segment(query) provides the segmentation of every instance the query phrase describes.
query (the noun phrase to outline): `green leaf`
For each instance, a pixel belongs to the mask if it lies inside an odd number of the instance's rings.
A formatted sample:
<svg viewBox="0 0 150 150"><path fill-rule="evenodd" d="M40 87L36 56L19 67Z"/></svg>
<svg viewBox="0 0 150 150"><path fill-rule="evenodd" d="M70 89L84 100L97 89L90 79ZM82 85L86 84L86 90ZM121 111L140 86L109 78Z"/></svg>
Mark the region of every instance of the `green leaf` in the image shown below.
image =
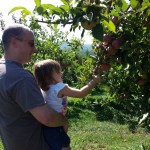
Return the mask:
<svg viewBox="0 0 150 150"><path fill-rule="evenodd" d="M41 4L41 0L34 0L34 1L36 5L36 7L39 7Z"/></svg>
<svg viewBox="0 0 150 150"><path fill-rule="evenodd" d="M60 0L66 5L68 5L70 3L66 0Z"/></svg>
<svg viewBox="0 0 150 150"><path fill-rule="evenodd" d="M116 3L116 7L115 8L117 12L120 12L120 10L126 11L128 7L128 5L126 1L127 0L117 0Z"/></svg>
<svg viewBox="0 0 150 150"><path fill-rule="evenodd" d="M127 10L128 6L127 2L124 0L122 0L122 10L125 11Z"/></svg>
<svg viewBox="0 0 150 150"><path fill-rule="evenodd" d="M58 7L53 6L55 5L49 4L42 4L41 6L45 9L43 10L49 9L49 10L61 13L63 11Z"/></svg>
<svg viewBox="0 0 150 150"><path fill-rule="evenodd" d="M22 18L24 19L27 15L31 15L31 12L26 9L24 9L20 12L22 12Z"/></svg>
<svg viewBox="0 0 150 150"><path fill-rule="evenodd" d="M57 29L58 25L59 24L54 24L53 26L55 30Z"/></svg>
<svg viewBox="0 0 150 150"><path fill-rule="evenodd" d="M62 6L58 7L66 11L67 12L71 11L70 10L69 6L65 5L60 5Z"/></svg>
<svg viewBox="0 0 150 150"><path fill-rule="evenodd" d="M119 16L119 13L114 9L113 9L110 14L113 16Z"/></svg>
<svg viewBox="0 0 150 150"><path fill-rule="evenodd" d="M22 6L17 6L13 8L8 12L8 15L13 12L19 10L27 10L24 12L27 12L27 14L31 14L31 12L29 10Z"/></svg>
<svg viewBox="0 0 150 150"><path fill-rule="evenodd" d="M92 28L92 34L94 38L99 40L102 41L103 41L103 26L101 24L97 24L96 27Z"/></svg>
<svg viewBox="0 0 150 150"><path fill-rule="evenodd" d="M150 14L150 9L148 9L147 11L148 17Z"/></svg>
<svg viewBox="0 0 150 150"><path fill-rule="evenodd" d="M50 4L41 4L41 8L42 6L46 11L46 9L55 10L56 7L54 5Z"/></svg>
<svg viewBox="0 0 150 150"><path fill-rule="evenodd" d="M102 23L107 26L110 31L115 32L116 32L116 27L112 21L110 20L108 23L105 19Z"/></svg>
<svg viewBox="0 0 150 150"><path fill-rule="evenodd" d="M139 2L136 0L131 0L130 3L132 7L133 8L137 7L137 6Z"/></svg>
<svg viewBox="0 0 150 150"><path fill-rule="evenodd" d="M150 7L150 1L149 0L145 0L144 2L143 0L142 6L142 10L144 10L149 7Z"/></svg>

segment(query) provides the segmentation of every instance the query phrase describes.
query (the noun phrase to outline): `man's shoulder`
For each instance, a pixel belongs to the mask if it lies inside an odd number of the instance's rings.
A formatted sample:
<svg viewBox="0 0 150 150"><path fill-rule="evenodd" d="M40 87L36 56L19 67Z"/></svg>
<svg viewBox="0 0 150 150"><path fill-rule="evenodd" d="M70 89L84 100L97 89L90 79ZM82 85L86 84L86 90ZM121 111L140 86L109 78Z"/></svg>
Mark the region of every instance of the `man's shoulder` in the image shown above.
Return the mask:
<svg viewBox="0 0 150 150"><path fill-rule="evenodd" d="M21 69L17 71L19 73L17 74L23 77L33 77L32 71L31 73L29 70L23 69Z"/></svg>

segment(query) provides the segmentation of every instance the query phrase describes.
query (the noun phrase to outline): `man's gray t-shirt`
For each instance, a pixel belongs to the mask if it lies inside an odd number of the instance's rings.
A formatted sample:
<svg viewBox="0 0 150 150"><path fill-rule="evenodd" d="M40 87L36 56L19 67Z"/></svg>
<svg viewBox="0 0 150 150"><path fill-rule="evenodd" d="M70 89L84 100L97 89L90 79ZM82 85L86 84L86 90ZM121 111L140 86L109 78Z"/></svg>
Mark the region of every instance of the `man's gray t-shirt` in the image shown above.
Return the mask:
<svg viewBox="0 0 150 150"><path fill-rule="evenodd" d="M29 110L38 106L44 105L45 103L40 90L36 83L36 82L32 74L28 71L23 68L19 63L12 61L7 60L7 61L3 60L0 60L0 135L4 144L4 146L5 150L47 150L49 149L47 145L44 140L42 132L42 125L33 117L29 111Z"/></svg>

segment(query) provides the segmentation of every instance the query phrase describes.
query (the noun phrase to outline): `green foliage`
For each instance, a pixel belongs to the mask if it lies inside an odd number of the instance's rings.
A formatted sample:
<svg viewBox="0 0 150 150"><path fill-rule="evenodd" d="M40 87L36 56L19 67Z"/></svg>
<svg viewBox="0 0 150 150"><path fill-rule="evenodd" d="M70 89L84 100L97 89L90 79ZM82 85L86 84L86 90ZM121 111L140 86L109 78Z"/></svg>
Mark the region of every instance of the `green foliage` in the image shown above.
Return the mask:
<svg viewBox="0 0 150 150"><path fill-rule="evenodd" d="M111 69L107 72L105 76L107 79L105 80L107 84L110 88L111 98L114 103L113 107L121 113L124 113L126 118L130 124L132 128L134 128L141 125L149 128L149 115L141 123L140 121L143 116L148 113L149 114L150 106L150 67L149 69L150 61L150 44L149 46L150 40L150 24L148 23L150 18L149 13L148 13L150 9L148 1L143 1L143 3L139 1L131 1L131 5L128 6L128 9L125 9L123 3L118 1L114 7L113 12L117 17L116 23L113 19L116 27L116 31L115 33L108 29L104 28L104 33L105 33L103 42L95 40L93 44L94 49L97 56L97 65L100 65L104 63L111 65ZM105 35L109 36L110 40L106 39Z"/></svg>
<svg viewBox="0 0 150 150"><path fill-rule="evenodd" d="M92 30L92 34L94 38L99 40L102 41L103 39L103 28L101 24L97 24L96 27L95 26ZM100 35L101 35L101 36L100 37Z"/></svg>

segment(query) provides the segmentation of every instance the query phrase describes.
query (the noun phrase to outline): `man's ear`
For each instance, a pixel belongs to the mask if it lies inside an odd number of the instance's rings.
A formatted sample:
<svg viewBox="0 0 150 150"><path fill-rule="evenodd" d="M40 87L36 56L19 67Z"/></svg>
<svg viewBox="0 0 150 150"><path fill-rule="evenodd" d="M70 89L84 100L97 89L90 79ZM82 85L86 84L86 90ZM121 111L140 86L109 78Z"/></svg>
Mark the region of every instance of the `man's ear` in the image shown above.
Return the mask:
<svg viewBox="0 0 150 150"><path fill-rule="evenodd" d="M18 42L19 42L16 38L12 37L14 38L11 38L10 45L11 43L13 47L16 48L18 47Z"/></svg>

